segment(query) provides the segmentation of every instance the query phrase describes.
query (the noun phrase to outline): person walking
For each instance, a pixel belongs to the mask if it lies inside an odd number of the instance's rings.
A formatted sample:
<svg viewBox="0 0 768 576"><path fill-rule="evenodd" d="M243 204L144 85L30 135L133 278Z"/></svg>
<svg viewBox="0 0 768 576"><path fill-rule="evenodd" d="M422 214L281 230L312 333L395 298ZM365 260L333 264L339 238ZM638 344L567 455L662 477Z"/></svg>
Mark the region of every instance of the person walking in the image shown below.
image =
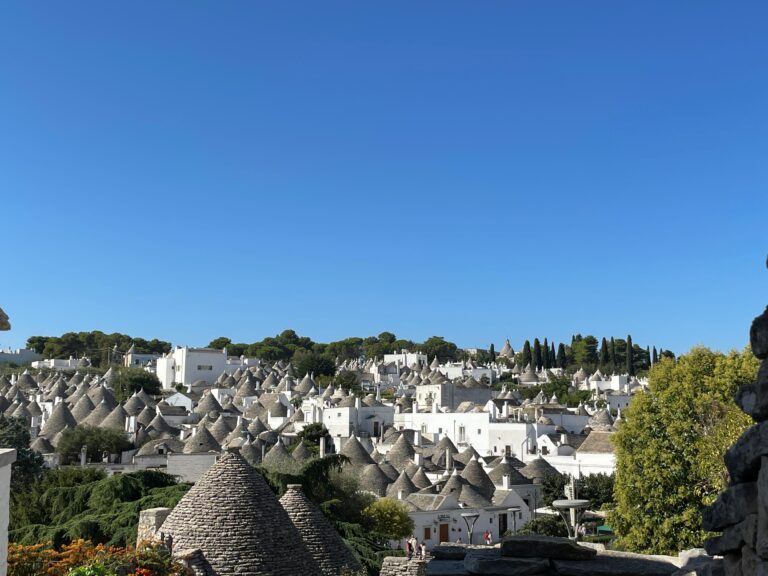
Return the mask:
<svg viewBox="0 0 768 576"><path fill-rule="evenodd" d="M486 530L484 534L485 544L487 545L491 545L492 543L492 536L490 531L488 530Z"/></svg>
<svg viewBox="0 0 768 576"><path fill-rule="evenodd" d="M407 538L405 544L405 549L408 560L411 560L412 556L412 550L410 542L410 538Z"/></svg>
<svg viewBox="0 0 768 576"><path fill-rule="evenodd" d="M422 541L420 546L421 554L421 558L422 560L426 560L426 545L425 541Z"/></svg>
<svg viewBox="0 0 768 576"><path fill-rule="evenodd" d="M412 552L414 556L417 556L419 552L418 546L418 542L415 537L414 535L411 535L409 542L410 543Z"/></svg>

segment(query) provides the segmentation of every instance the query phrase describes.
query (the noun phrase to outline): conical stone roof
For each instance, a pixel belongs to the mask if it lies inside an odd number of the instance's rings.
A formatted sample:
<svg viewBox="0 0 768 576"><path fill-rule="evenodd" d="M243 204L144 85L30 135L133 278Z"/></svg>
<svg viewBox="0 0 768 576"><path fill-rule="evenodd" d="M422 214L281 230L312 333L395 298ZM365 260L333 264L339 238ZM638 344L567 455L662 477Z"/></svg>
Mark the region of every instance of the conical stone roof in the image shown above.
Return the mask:
<svg viewBox="0 0 768 576"><path fill-rule="evenodd" d="M538 457L530 462L523 468L522 467L519 471L522 475L534 481L541 481L546 477L550 475L559 474L557 470L542 457Z"/></svg>
<svg viewBox="0 0 768 576"><path fill-rule="evenodd" d="M531 480L521 474L517 468L513 465L512 458L504 456L488 474L488 476L496 486L502 486L504 475L509 476L510 480L510 485L530 484Z"/></svg>
<svg viewBox="0 0 768 576"><path fill-rule="evenodd" d="M293 576L298 575L319 576L323 573L308 550L298 530L265 481L240 455L231 452L226 454L199 479L180 501L161 527L161 531L173 537L174 549L199 549L217 576Z"/></svg>
<svg viewBox="0 0 768 576"><path fill-rule="evenodd" d="M402 499L408 498L407 496L416 492L419 490L413 483L404 469L400 474L396 481L387 488L387 497L394 499L398 499L398 495L402 495Z"/></svg>
<svg viewBox="0 0 768 576"><path fill-rule="evenodd" d="M77 424L65 402L60 402L53 410L50 417L46 421L39 434L51 440L59 433L68 427L73 429Z"/></svg>
<svg viewBox="0 0 768 576"><path fill-rule="evenodd" d="M373 463L364 467L360 477L360 481L361 489L372 492L381 498L386 495L387 487L392 483L392 479L382 471L378 464Z"/></svg>
<svg viewBox="0 0 768 576"><path fill-rule="evenodd" d="M319 509L304 495L300 485L289 484L285 493L279 501L303 539L304 543L324 576L338 576L343 572L347 573L361 571L361 566L339 535Z"/></svg>
<svg viewBox="0 0 768 576"><path fill-rule="evenodd" d="M495 490L494 484L476 458L472 458L467 464L461 475L465 479L469 485L473 486L476 490L486 498L490 500Z"/></svg>
<svg viewBox="0 0 768 576"><path fill-rule="evenodd" d="M83 422L90 414L94 410L95 406L87 395L83 394L74 405L71 411L72 415L78 423Z"/></svg>
<svg viewBox="0 0 768 576"><path fill-rule="evenodd" d="M198 429L196 433L188 438L184 444L183 453L188 454L212 452L221 452L221 447L219 444L207 429L203 427Z"/></svg>
<svg viewBox="0 0 768 576"><path fill-rule="evenodd" d="M412 462L415 452L415 451L412 445L408 440L405 434L401 434L387 454L387 461L398 470L403 470Z"/></svg>
<svg viewBox="0 0 768 576"><path fill-rule="evenodd" d="M373 459L357 438L356 436L351 436L344 445L341 450L340 453L348 458L353 466L362 467L375 463Z"/></svg>
<svg viewBox="0 0 768 576"><path fill-rule="evenodd" d="M113 428L123 430L125 430L126 419L129 416L121 405L117 405L112 412L99 423L99 428Z"/></svg>
<svg viewBox="0 0 768 576"><path fill-rule="evenodd" d="M272 470L283 470L287 468L292 468L296 462L286 448L282 441L279 440L265 455L262 464L266 467Z"/></svg>

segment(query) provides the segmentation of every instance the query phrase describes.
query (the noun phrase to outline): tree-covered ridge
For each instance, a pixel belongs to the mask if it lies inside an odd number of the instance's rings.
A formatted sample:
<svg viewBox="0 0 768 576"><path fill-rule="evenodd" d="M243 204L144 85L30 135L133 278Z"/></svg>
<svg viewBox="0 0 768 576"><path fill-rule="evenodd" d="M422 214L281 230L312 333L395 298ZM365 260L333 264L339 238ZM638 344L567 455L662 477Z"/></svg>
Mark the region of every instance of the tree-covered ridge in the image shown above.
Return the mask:
<svg viewBox="0 0 768 576"><path fill-rule="evenodd" d="M632 551L663 554L700 546L707 535L701 525L701 513L727 485L728 479L723 454L752 422L736 405L732 397L741 385L755 380L759 364L749 348L725 355L703 348L695 348L676 362L663 360L651 369L648 391L635 396L626 413L626 419L615 436L616 457L615 511L609 516L609 523L619 537L617 545Z"/></svg>
<svg viewBox="0 0 768 576"><path fill-rule="evenodd" d="M116 346L119 352L124 353L133 345L136 353L161 354L171 351L171 343L156 339L148 340L119 333L106 334L100 331L69 332L59 336L32 336L27 341L26 346L47 358L63 358L87 356L96 367L113 363L122 363L122 355L114 357L113 351Z"/></svg>

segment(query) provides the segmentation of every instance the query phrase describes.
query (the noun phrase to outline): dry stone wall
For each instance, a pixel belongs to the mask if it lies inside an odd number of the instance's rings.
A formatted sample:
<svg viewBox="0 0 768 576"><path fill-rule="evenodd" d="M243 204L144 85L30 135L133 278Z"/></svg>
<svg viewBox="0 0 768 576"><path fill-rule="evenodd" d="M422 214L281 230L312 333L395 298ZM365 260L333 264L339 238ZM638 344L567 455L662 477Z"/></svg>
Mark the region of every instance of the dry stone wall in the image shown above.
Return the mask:
<svg viewBox="0 0 768 576"><path fill-rule="evenodd" d="M727 452L724 459L730 476L730 485L703 515L703 529L723 533L706 541L705 548L710 555L723 555L725 575L744 576L768 574L768 307L764 312L754 320L750 332L751 351L762 361L756 382L742 387L737 393L736 401L742 410L756 421Z"/></svg>

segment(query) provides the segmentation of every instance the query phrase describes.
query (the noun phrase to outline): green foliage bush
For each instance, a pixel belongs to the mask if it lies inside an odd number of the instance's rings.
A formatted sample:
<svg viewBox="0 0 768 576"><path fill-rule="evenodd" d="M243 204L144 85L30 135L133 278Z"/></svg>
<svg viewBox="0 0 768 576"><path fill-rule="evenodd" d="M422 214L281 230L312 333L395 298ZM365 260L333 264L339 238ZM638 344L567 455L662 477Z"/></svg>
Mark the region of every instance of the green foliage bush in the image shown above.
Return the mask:
<svg viewBox="0 0 768 576"><path fill-rule="evenodd" d="M144 471L107 478L99 471L86 468L49 470L28 492L17 495L12 499L10 509L9 536L11 541L26 544L52 542L56 546L81 538L95 542L118 546L132 545L136 538L139 510L157 507L174 507L188 489L189 485L177 483L172 477L160 472Z"/></svg>

